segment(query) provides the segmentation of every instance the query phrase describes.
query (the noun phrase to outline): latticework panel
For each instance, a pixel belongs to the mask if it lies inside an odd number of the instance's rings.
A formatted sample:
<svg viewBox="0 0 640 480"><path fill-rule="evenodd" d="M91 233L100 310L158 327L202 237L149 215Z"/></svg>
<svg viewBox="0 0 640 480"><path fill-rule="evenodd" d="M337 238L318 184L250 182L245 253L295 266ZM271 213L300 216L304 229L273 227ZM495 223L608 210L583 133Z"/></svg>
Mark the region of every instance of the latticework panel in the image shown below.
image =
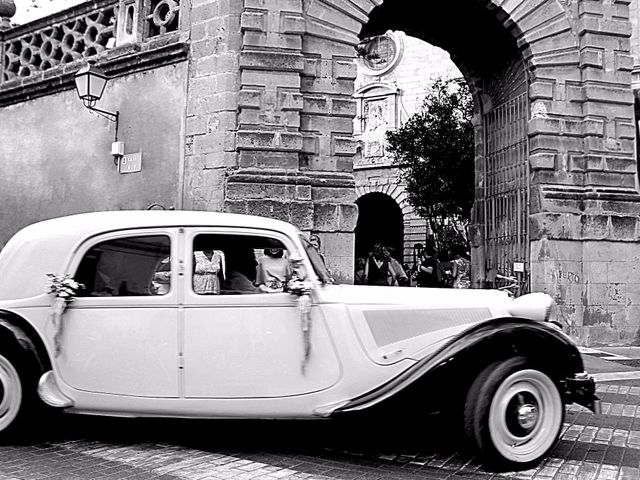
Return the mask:
<svg viewBox="0 0 640 480"><path fill-rule="evenodd" d="M124 3L114 0L101 2L92 10L79 8L77 14L63 18L52 16L51 25L22 33L19 36L8 34L4 43L4 57L2 63L2 83L17 79L25 79L42 73L48 70L99 54L108 48L133 41L143 42L179 30L180 0L132 0ZM120 34L126 37L115 39L118 34L117 22L123 22L126 27ZM138 26L137 18L144 18ZM124 8L118 13L119 4ZM141 32L135 30L141 28Z"/></svg>
<svg viewBox="0 0 640 480"><path fill-rule="evenodd" d="M114 3L103 8L49 27L26 34L17 38L11 38L5 42L5 53L3 61L3 81L7 81L17 78L25 78L61 65L69 63L82 58L94 56L107 48L107 44L115 35L116 12Z"/></svg>

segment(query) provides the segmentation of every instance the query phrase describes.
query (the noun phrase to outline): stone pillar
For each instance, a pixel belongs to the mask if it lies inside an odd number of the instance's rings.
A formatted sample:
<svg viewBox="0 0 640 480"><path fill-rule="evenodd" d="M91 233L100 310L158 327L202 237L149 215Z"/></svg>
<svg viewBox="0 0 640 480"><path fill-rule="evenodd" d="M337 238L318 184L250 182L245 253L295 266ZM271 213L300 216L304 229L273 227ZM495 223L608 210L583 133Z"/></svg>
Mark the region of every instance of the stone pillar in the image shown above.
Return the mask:
<svg viewBox="0 0 640 480"><path fill-rule="evenodd" d="M565 58L565 65L555 65L556 79L550 83L539 73L531 85L532 117L530 123L532 184L531 249L533 290L546 290L559 300L564 318L572 334L580 338L583 344L637 343L640 324L640 279L636 270L640 256L638 215L640 211L640 198L638 194L633 97L631 87L631 74L629 2L613 0L592 1L580 0L575 6L576 20L572 28L579 42L577 59ZM566 69L567 61L576 63L577 69Z"/></svg>
<svg viewBox="0 0 640 480"><path fill-rule="evenodd" d="M239 83L237 129L235 144L237 162L227 180L224 207L226 211L261 215L288 221L305 231L310 231L314 228L310 178L299 168L299 155L302 149L302 136L300 132L300 113L303 102L300 90L300 74L305 66L301 50L304 27L300 2L279 0L245 0L241 14L241 49L239 57Z"/></svg>
<svg viewBox="0 0 640 480"><path fill-rule="evenodd" d="M342 43L338 53L327 45L328 40L318 41L310 31L301 0L245 0L240 20L241 40L237 127L234 144L237 162L227 173L224 207L226 211L263 215L289 221L305 232L318 234L322 242L322 252L337 279L344 281L352 278L354 230L357 217L352 161L355 148L351 135L355 106L351 98L355 76L354 54L355 36Z"/></svg>
<svg viewBox="0 0 640 480"><path fill-rule="evenodd" d="M357 220L356 198L352 171L356 145L353 136L353 120L356 114L356 104L353 98L354 84L357 72L355 61L355 46L358 42L357 33L361 24L367 21L366 13L377 2L330 2L304 1L304 16L306 31L302 48L304 59L301 88L304 99L301 115L301 132L303 136L303 149L301 153L301 167L307 169L312 179L312 197L314 208L314 227L323 238L327 253L331 256L332 268L342 277L351 279L353 274L354 248L355 237L353 233Z"/></svg>
<svg viewBox="0 0 640 480"><path fill-rule="evenodd" d="M240 28L243 0L199 0L191 2L191 10L185 11L181 23L182 29L188 32L191 40L191 50L187 89L187 101L185 119L185 152L183 172L183 209L223 211L225 195L224 191L227 169L237 167L235 137L238 126L237 118L239 81L239 56L242 43Z"/></svg>

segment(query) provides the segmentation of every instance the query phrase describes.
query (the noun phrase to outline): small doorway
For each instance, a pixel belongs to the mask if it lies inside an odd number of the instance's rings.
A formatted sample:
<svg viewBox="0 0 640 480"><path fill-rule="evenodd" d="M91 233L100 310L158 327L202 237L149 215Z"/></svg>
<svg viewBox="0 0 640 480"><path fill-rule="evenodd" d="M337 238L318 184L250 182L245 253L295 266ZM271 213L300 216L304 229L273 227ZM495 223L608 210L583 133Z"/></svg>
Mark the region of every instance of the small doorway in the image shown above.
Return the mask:
<svg viewBox="0 0 640 480"><path fill-rule="evenodd" d="M355 258L366 258L376 243L380 242L389 248L392 254L398 261L403 262L404 223L402 210L394 199L388 195L377 192L373 192L360 197L356 202L359 208L359 214L355 232Z"/></svg>

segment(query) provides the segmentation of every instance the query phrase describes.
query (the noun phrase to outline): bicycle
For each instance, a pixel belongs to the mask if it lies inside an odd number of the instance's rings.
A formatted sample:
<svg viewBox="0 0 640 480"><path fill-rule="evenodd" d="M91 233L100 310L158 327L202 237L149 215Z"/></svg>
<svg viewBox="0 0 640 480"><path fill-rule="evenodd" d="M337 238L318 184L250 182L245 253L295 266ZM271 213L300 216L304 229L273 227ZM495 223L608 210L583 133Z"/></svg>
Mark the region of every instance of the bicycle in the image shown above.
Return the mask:
<svg viewBox="0 0 640 480"><path fill-rule="evenodd" d="M505 276L497 273L495 277L496 281L496 289L502 291L506 291L510 297L518 297L521 293L521 286L519 281L516 277L512 276ZM509 282L505 284L500 286L498 284L504 282Z"/></svg>

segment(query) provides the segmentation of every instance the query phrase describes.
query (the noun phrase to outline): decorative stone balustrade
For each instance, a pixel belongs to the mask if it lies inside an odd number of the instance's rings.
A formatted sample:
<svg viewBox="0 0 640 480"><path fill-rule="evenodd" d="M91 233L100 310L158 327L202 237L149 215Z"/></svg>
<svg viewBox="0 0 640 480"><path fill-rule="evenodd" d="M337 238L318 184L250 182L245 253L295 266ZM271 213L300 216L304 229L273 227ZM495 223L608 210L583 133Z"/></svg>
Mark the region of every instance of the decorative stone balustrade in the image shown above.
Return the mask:
<svg viewBox="0 0 640 480"><path fill-rule="evenodd" d="M0 79L0 92L17 85L22 86L69 72L65 67L77 61L94 57L108 50L125 45L151 43L179 30L180 0L99 0L80 5L30 23L0 32L2 59Z"/></svg>

